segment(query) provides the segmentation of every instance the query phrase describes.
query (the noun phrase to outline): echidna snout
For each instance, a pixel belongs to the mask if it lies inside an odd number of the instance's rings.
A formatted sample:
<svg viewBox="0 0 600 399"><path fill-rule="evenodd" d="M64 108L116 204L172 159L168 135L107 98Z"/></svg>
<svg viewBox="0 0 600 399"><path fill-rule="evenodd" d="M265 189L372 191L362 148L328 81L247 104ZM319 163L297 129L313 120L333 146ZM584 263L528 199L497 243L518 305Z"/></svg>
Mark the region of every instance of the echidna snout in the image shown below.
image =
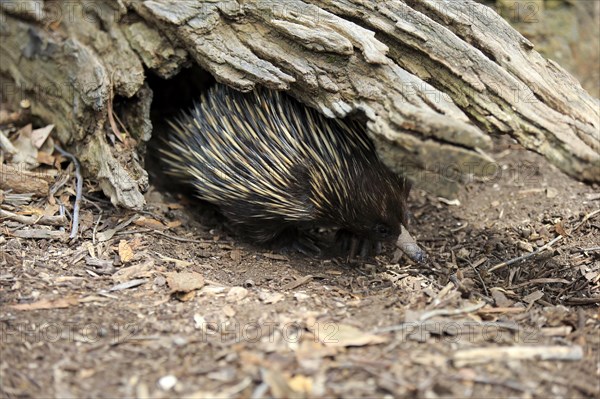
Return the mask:
<svg viewBox="0 0 600 399"><path fill-rule="evenodd" d="M414 239L410 234L406 228L403 224L401 227L401 232L396 242L396 246L400 249L412 260L418 263L423 263L426 259L426 255L424 251L419 247Z"/></svg>

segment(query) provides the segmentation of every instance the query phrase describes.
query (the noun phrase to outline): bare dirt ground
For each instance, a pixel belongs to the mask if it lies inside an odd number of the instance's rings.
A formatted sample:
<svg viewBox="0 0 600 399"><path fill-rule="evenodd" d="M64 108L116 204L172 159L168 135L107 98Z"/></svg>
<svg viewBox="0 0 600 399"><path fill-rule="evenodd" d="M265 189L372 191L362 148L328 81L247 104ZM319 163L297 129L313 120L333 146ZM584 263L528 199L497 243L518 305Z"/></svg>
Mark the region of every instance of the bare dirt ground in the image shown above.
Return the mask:
<svg viewBox="0 0 600 399"><path fill-rule="evenodd" d="M416 190L411 195L414 220L411 230L429 254L430 264L418 266L388 248L382 256L364 261L312 259L300 255L271 253L228 235L222 221L194 205L193 200L150 190L147 213L114 210L97 192L93 182L86 182L82 213L81 238L73 242L19 238L20 230L58 227L26 226L7 217L0 221L0 394L5 398L80 397L384 397L599 397L600 214L599 188L574 182L536 155L501 141L496 155L500 168L495 180L468 182L459 207ZM490 271L494 265L540 248L560 236L549 250L517 263ZM22 213L47 206L46 199L11 207L5 192L4 210ZM73 187L68 184L56 196L72 200Z"/></svg>

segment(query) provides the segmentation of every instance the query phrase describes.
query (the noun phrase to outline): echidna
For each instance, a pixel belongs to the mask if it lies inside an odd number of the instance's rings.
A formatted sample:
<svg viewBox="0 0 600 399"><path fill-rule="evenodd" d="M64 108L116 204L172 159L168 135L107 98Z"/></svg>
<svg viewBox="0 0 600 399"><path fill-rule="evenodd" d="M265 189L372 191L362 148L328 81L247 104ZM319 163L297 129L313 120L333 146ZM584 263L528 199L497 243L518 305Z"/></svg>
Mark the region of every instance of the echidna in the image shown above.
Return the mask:
<svg viewBox="0 0 600 399"><path fill-rule="evenodd" d="M423 254L406 230L407 219L406 202L410 187L409 182L391 172L380 160L363 126L358 123L326 118L314 110L303 105L287 95L275 91L259 89L243 94L218 83L206 92L190 113L184 113L171 124L172 130L166 141L167 146L162 150L168 173L193 185L199 198L217 206L230 223L247 238L261 244L280 243L291 244L302 252L319 253L320 249L311 233L320 228L336 231L336 245L351 256L368 254L383 241L397 240L397 244L412 260L423 261Z"/></svg>

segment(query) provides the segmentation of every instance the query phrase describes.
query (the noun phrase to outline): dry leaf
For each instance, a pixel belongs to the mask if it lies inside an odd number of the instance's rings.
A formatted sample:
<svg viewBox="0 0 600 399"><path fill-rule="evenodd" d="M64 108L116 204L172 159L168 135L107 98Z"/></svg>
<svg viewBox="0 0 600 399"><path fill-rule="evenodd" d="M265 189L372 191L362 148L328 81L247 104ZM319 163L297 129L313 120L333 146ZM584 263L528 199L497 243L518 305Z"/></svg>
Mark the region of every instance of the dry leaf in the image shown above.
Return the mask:
<svg viewBox="0 0 600 399"><path fill-rule="evenodd" d="M338 347L357 346L362 346L382 343L387 342L388 338L381 336L363 332L355 327L348 325L330 322L317 322L313 327L313 333L319 341L328 346Z"/></svg>
<svg viewBox="0 0 600 399"><path fill-rule="evenodd" d="M67 297L61 298L55 300L43 299L39 301L31 303L19 304L9 306L16 310L21 310L25 311L32 310L48 309L65 308L75 305L79 303L78 299L75 297Z"/></svg>
<svg viewBox="0 0 600 399"><path fill-rule="evenodd" d="M562 236L566 238L569 234L565 230L563 221L560 221L554 225L555 231Z"/></svg>
<svg viewBox="0 0 600 399"><path fill-rule="evenodd" d="M55 125L51 124L42 128L36 129L31 132L31 141L34 146L38 149L40 149L46 140L53 129Z"/></svg>
<svg viewBox="0 0 600 399"><path fill-rule="evenodd" d="M143 244L143 240L142 237L138 237L140 236L134 238L128 242L133 251L135 251L140 248L141 248Z"/></svg>
<svg viewBox="0 0 600 399"><path fill-rule="evenodd" d="M168 229L172 229L178 227L182 225L182 221L180 220L176 220L167 223L167 227Z"/></svg>
<svg viewBox="0 0 600 399"><path fill-rule="evenodd" d="M18 138L12 143L17 150L17 153L13 155L12 162L25 170L30 170L39 166L37 159L37 149L32 143L31 139L32 127L30 123L19 130Z"/></svg>
<svg viewBox="0 0 600 399"><path fill-rule="evenodd" d="M39 151L37 154L37 158L36 158L38 163L47 165L52 166L54 166L55 158L55 157L48 153L43 151Z"/></svg>
<svg viewBox="0 0 600 399"><path fill-rule="evenodd" d="M144 217L143 216L134 221L134 224L138 226L143 227L154 229L163 230L167 228L163 223L155 219Z"/></svg>
<svg viewBox="0 0 600 399"><path fill-rule="evenodd" d="M183 272L179 273L175 272L166 273L167 283L171 289L171 293L180 292L188 292L202 288L204 285L204 279L202 275L198 273L192 272Z"/></svg>
<svg viewBox="0 0 600 399"><path fill-rule="evenodd" d="M121 240L119 243L118 248L118 253L120 258L123 263L126 263L132 260L134 255L133 251L129 244L125 240Z"/></svg>
<svg viewBox="0 0 600 399"><path fill-rule="evenodd" d="M89 229L92 229L95 223L95 217L91 210L83 210L81 211L80 212L80 231L83 232Z"/></svg>

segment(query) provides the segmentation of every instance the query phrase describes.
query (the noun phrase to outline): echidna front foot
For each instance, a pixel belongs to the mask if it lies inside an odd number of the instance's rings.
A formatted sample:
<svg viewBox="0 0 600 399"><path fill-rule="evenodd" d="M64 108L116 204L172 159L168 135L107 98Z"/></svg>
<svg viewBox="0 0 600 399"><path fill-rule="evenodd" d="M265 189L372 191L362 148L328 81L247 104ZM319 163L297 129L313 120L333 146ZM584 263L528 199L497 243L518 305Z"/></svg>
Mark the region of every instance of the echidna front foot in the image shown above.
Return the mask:
<svg viewBox="0 0 600 399"><path fill-rule="evenodd" d="M315 257L322 255L322 250L315 242L312 236L296 228L287 228L279 233L267 243L274 249L278 249L283 252L298 252L306 256Z"/></svg>
<svg viewBox="0 0 600 399"><path fill-rule="evenodd" d="M339 254L343 256L347 256L349 260L358 256L364 258L381 253L381 243L379 242L367 239L361 238L350 232L341 229L336 235L335 246Z"/></svg>
<svg viewBox="0 0 600 399"><path fill-rule="evenodd" d="M292 243L292 247L297 251L307 256L317 257L321 255L321 250L310 238L304 237L300 237Z"/></svg>

